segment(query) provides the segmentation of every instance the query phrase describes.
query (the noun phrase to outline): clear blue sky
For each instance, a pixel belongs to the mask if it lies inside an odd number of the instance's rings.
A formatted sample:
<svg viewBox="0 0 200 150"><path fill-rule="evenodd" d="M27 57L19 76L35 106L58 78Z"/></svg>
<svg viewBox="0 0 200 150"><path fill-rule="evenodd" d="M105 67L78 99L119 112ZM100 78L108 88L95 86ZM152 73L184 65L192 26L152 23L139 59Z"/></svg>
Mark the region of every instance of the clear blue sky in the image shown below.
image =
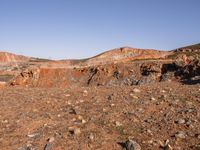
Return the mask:
<svg viewBox="0 0 200 150"><path fill-rule="evenodd" d="M31 56L57 59L66 58L80 58L89 57L110 49L123 46L128 46L140 48L168 49L172 49L190 44L199 43L200 41L200 0L0 0L0 50Z"/></svg>

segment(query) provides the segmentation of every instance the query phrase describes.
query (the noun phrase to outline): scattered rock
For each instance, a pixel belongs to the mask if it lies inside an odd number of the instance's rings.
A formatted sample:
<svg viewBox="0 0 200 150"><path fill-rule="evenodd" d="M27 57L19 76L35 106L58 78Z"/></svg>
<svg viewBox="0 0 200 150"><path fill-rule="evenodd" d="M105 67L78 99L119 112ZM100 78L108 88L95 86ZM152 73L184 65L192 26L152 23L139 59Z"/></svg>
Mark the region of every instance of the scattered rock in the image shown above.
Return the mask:
<svg viewBox="0 0 200 150"><path fill-rule="evenodd" d="M94 139L94 134L90 133L89 138L92 142Z"/></svg>
<svg viewBox="0 0 200 150"><path fill-rule="evenodd" d="M151 97L152 102L153 101L155 101L157 100L153 97Z"/></svg>
<svg viewBox="0 0 200 150"><path fill-rule="evenodd" d="M52 149L54 144L52 143L56 140L55 139L54 137L50 137L47 141L49 142L45 145L44 150L51 150Z"/></svg>
<svg viewBox="0 0 200 150"><path fill-rule="evenodd" d="M128 139L125 143L125 146L126 150L141 150L141 146L135 141L129 139L129 141Z"/></svg>
<svg viewBox="0 0 200 150"><path fill-rule="evenodd" d="M54 137L50 137L48 140L48 142L52 143L53 141L54 143L55 139Z"/></svg>
<svg viewBox="0 0 200 150"><path fill-rule="evenodd" d="M40 134L38 133L35 133L27 135L29 138L36 138L40 136Z"/></svg>
<svg viewBox="0 0 200 150"><path fill-rule="evenodd" d="M132 97L134 99L138 99L138 97L132 93L130 93L130 97Z"/></svg>
<svg viewBox="0 0 200 150"><path fill-rule="evenodd" d="M25 145L17 149L20 150L35 150L35 148L34 148L30 145Z"/></svg>
<svg viewBox="0 0 200 150"><path fill-rule="evenodd" d="M178 124L185 124L186 120L185 122L185 119L179 119L175 122Z"/></svg>
<svg viewBox="0 0 200 150"><path fill-rule="evenodd" d="M70 97L72 95L68 94L65 94L66 97Z"/></svg>
<svg viewBox="0 0 200 150"><path fill-rule="evenodd" d="M81 121L82 124L85 124L87 121L83 119Z"/></svg>
<svg viewBox="0 0 200 150"><path fill-rule="evenodd" d="M73 114L76 115L77 113L77 111L73 108L71 108L68 110L69 114Z"/></svg>
<svg viewBox="0 0 200 150"><path fill-rule="evenodd" d="M166 91L165 90L161 90L162 93L166 93Z"/></svg>
<svg viewBox="0 0 200 150"><path fill-rule="evenodd" d="M44 150L51 150L53 147L53 143L47 143L44 148Z"/></svg>
<svg viewBox="0 0 200 150"><path fill-rule="evenodd" d="M86 120L82 118L84 117L80 115L79 114L77 118L79 123L80 122L83 124L87 123L86 122ZM74 121L76 121L75 119Z"/></svg>
<svg viewBox="0 0 200 150"><path fill-rule="evenodd" d="M175 136L176 138L185 139L186 137L186 136L185 132L181 131L180 131L176 133Z"/></svg>
<svg viewBox="0 0 200 150"><path fill-rule="evenodd" d="M112 107L114 107L116 105L112 103L112 104L109 105Z"/></svg>
<svg viewBox="0 0 200 150"><path fill-rule="evenodd" d="M70 133L76 136L80 135L81 133L81 132L80 128L73 127L69 127L68 129Z"/></svg>
<svg viewBox="0 0 200 150"><path fill-rule="evenodd" d="M186 123L187 126L191 126L192 125L192 121L190 120L189 119Z"/></svg>
<svg viewBox="0 0 200 150"><path fill-rule="evenodd" d="M116 127L122 126L122 124L118 121L115 122Z"/></svg>
<svg viewBox="0 0 200 150"><path fill-rule="evenodd" d="M83 96L87 96L88 95L88 91L86 90L83 91Z"/></svg>
<svg viewBox="0 0 200 150"><path fill-rule="evenodd" d="M112 96L110 94L107 98L109 101L112 100Z"/></svg>
<svg viewBox="0 0 200 150"><path fill-rule="evenodd" d="M135 88L133 90L134 93L140 93L141 91L139 89Z"/></svg>
<svg viewBox="0 0 200 150"><path fill-rule="evenodd" d="M158 142L160 142L160 146L162 149L163 150L172 150L172 148L169 144L169 140L167 139L164 144L160 141Z"/></svg>
<svg viewBox="0 0 200 150"><path fill-rule="evenodd" d="M2 120L2 123L6 124L10 122L7 120Z"/></svg>

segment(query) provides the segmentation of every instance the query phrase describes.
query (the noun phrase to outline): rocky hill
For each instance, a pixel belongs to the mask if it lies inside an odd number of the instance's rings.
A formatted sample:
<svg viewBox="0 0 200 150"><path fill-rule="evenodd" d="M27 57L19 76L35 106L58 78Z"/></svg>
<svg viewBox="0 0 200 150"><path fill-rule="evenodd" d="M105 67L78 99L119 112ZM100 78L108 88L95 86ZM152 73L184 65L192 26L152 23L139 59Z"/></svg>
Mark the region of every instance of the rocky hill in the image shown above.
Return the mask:
<svg viewBox="0 0 200 150"><path fill-rule="evenodd" d="M10 53L6 52L0 52L0 62L1 64L4 63L19 62L26 62L30 59L27 57L23 56Z"/></svg>
<svg viewBox="0 0 200 150"><path fill-rule="evenodd" d="M158 82L166 80L178 80L182 79L180 72L181 68L187 68L186 66L193 62L194 60L199 61L199 45L193 46L195 45L181 48L171 51L162 51L146 49L136 49L128 47L125 47L108 51L91 58L80 60L67 60L57 61L42 59L34 58L30 58L13 54L5 53L1 53L1 62L15 62L15 64L7 64L1 63L1 76L0 80L6 85L18 86L43 87L50 87L57 86L55 87L77 86L100 85L135 85L148 83L153 82ZM198 69L198 62L196 67ZM193 73L187 73L191 75Z"/></svg>
<svg viewBox="0 0 200 150"><path fill-rule="evenodd" d="M1 53L0 72L0 150L7 150L15 149L22 150L110 150L200 150L200 73L199 44L168 51L163 51L136 49L127 47L115 49L101 54L91 58L80 60L62 60L58 61L36 58L31 58L8 53Z"/></svg>

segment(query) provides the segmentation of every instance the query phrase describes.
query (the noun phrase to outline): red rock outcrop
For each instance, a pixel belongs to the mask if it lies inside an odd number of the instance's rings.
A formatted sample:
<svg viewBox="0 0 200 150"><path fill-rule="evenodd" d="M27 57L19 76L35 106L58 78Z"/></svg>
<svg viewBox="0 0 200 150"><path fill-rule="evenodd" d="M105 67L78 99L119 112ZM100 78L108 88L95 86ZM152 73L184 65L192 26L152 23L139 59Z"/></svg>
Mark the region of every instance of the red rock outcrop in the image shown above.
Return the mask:
<svg viewBox="0 0 200 150"><path fill-rule="evenodd" d="M19 62L25 62L29 60L29 58L24 56L12 54L13 53L1 52L0 53L0 63L4 63Z"/></svg>
<svg viewBox="0 0 200 150"><path fill-rule="evenodd" d="M19 86L40 87L61 87L74 86L78 87L82 86L115 85L132 85L143 84L151 82L155 82L167 80L176 79L175 72L181 67L188 64L189 63L184 61L189 61L188 53L180 51L160 51L148 49L147 50L141 49L136 49L128 47L123 48L115 49L98 55L94 57L86 59L80 60L66 60L56 61L41 59L28 59L27 57L10 54L9 55L4 53L2 56L2 61L6 62L23 61L28 61L22 64L20 68L19 66L16 74L15 72L15 77L7 82L7 85ZM183 62L185 63L181 66L176 62ZM197 54L199 56L195 50L195 55ZM11 71L15 70L13 67ZM186 57L182 57L183 54ZM191 50L190 55L191 57Z"/></svg>

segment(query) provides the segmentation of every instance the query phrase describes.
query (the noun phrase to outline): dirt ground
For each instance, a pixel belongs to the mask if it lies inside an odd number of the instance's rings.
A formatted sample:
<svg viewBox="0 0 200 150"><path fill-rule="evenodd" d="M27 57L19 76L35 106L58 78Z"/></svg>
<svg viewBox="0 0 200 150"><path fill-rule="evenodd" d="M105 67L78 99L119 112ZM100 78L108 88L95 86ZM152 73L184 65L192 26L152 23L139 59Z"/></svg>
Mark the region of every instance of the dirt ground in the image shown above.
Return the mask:
<svg viewBox="0 0 200 150"><path fill-rule="evenodd" d="M135 86L104 86L72 88L41 88L5 87L0 90L0 149L3 150L85 150L125 150L124 143L127 139L132 139L138 143L143 150L152 150L167 149L163 144L169 140L168 149L183 150L200 150L200 84L188 85L177 82L157 82L148 84Z"/></svg>

